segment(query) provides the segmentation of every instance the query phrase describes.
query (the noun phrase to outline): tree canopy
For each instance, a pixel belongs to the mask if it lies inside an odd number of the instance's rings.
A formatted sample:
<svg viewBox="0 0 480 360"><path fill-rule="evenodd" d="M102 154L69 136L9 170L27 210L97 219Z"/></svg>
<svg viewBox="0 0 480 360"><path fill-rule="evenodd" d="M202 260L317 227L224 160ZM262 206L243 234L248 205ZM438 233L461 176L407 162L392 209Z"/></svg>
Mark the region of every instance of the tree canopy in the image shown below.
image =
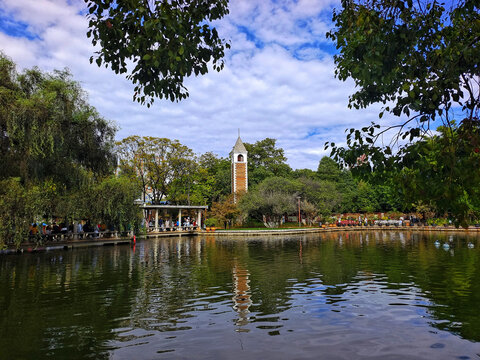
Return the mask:
<svg viewBox="0 0 480 360"><path fill-rule="evenodd" d="M465 226L480 215L480 189L478 185L480 180L480 173L478 169L480 158L477 146L465 139L465 127L440 127L436 135L414 143L397 155L400 166L389 169L382 178L388 177L397 183L407 208L413 208L420 204L426 204L434 212L440 216L448 216L454 219L457 224Z"/></svg>
<svg viewBox="0 0 480 360"><path fill-rule="evenodd" d="M358 150L347 160L342 153L339 158L352 165L353 155L364 155L374 166L381 165L381 156L376 155L380 150L388 155L392 153L391 145L378 147L372 146L388 130L396 128L397 132L393 137L393 143L404 138L411 140L428 135L428 131L438 125L451 126L454 120L460 125L465 121L467 126L479 127L478 115L480 102L479 82L480 78L480 69L477 62L480 57L480 6L478 1L466 0L451 3L450 9L442 2L403 0L393 2L386 0L368 1L354 0L343 0L341 11L334 11L333 18L335 28L327 34L336 44L339 53L335 55L336 75L341 80L354 79L357 91L350 97L349 107L364 108L375 103L385 104L379 115L380 119L386 111L401 118L398 124L380 129L380 125L373 124L360 130L350 129L347 139L348 146ZM338 153L335 144L329 144L334 154Z"/></svg>
<svg viewBox="0 0 480 360"><path fill-rule="evenodd" d="M298 194L298 184L294 181L281 177L269 177L263 181L253 190L241 197L239 206L244 214L264 223L266 227L278 227L285 214L295 212L296 197Z"/></svg>
<svg viewBox="0 0 480 360"><path fill-rule="evenodd" d="M415 2L411 0L390 1L386 0L367 1L357 0L342 0L342 11L335 11L333 17L335 28L327 35L335 41L339 54L335 55L336 75L341 81L352 77L358 89L350 98L350 107L363 108L374 103L386 104L384 110L397 116L406 115L409 123L418 119L420 125L426 126L438 118L447 123L452 117L454 107L460 107L465 117L471 120L478 117L479 105L478 80L480 73L478 62L480 55L480 6L478 1L468 0L453 2L451 8L447 8L445 4L437 1L427 1ZM418 137L420 127L411 126L410 135Z"/></svg>
<svg viewBox="0 0 480 360"><path fill-rule="evenodd" d="M133 99L149 107L156 98L165 98L173 101L187 98L189 94L183 82L185 78L192 75L206 74L208 70L208 63L212 62L214 70L220 71L224 65L223 58L225 49L230 47L229 43L219 37L217 30L209 24L213 21L220 19L228 13L227 0L174 0L170 1L156 0L85 0L88 7L89 30L87 36L92 38L93 45L100 44L100 49L89 61L109 67L117 74L128 73L127 77L135 86ZM133 68L128 63L133 61Z"/></svg>
<svg viewBox="0 0 480 360"><path fill-rule="evenodd" d="M104 222L121 230L135 222L138 208L133 201L139 196L135 187L123 178L112 178L115 168L114 139L116 128L114 124L100 116L94 107L88 104L87 96L68 71L63 70L47 73L35 68L18 73L14 63L0 52L0 162L2 166L0 177L0 249L7 243L19 244L27 239L29 225L35 222L60 220L66 224L87 217L94 221Z"/></svg>
<svg viewBox="0 0 480 360"><path fill-rule="evenodd" d="M284 149L276 147L276 139L270 138L266 138L256 142L253 144L246 143L244 144L248 152L248 162L249 182L249 186L253 186L259 183L266 178L274 176L288 176L291 171L290 166L286 163L287 159L284 154Z"/></svg>
<svg viewBox="0 0 480 360"><path fill-rule="evenodd" d="M96 110L88 104L86 95L78 83L73 80L71 74L66 70L45 73L36 68L26 70L22 73L17 73L13 62L4 55L0 54L0 128L0 146L2 150L0 158L5 170L0 176L19 176L25 183L31 180L51 178L68 186L77 186L81 176L79 172L89 170L103 175L111 170L115 162L112 145L116 129L114 125L100 116Z"/></svg>
<svg viewBox="0 0 480 360"><path fill-rule="evenodd" d="M175 182L180 182L184 185L188 185L195 170L196 166L195 157L192 150L178 141L165 138L149 137L130 136L117 143L118 152L120 161L120 168L125 174L129 174L133 178L138 177L142 185L143 195L145 201L147 192L150 194L152 203L157 204L165 200L168 195L171 198L175 196L174 187Z"/></svg>
<svg viewBox="0 0 480 360"><path fill-rule="evenodd" d="M336 42L339 53L335 56L336 75L340 80L354 79L357 91L350 97L349 106L355 108L364 108L375 103L383 104L379 118L386 112L400 118L397 124L382 127L374 123L361 129L349 129L347 136L347 147L339 147L332 143L326 143L326 147L331 147L334 159L366 179L395 185L406 184L397 177L409 178L410 185L399 190L403 192L404 206L408 208L414 206L407 201L415 194L416 200L433 202L436 211L449 213L460 223L466 224L468 218L475 210L472 201L472 184L467 179L467 175L479 170L474 166L479 143L480 71L478 60L480 56L480 5L478 1L466 0L451 3L449 8L442 2L402 0L393 2L386 0L367 1L343 0L341 10L334 12L333 19L335 27L327 36ZM437 171L443 175L442 180L432 174Z"/></svg>

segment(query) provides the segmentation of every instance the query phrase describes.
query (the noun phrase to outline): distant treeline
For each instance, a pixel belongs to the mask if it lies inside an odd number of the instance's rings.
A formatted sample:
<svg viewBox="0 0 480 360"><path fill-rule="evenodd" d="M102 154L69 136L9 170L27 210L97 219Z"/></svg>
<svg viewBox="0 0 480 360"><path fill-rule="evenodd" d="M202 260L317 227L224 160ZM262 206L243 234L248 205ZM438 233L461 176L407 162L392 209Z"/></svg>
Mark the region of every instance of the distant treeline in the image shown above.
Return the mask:
<svg viewBox="0 0 480 360"><path fill-rule="evenodd" d="M284 215L295 213L299 204L303 216L311 222L316 218L325 218L334 213L405 211L438 212L433 202L416 201L412 196L421 184L421 177L410 176L409 188L394 176L376 176L378 181L356 178L349 169L343 169L329 157L320 158L317 170L303 169L292 170L288 164L283 149L277 147L275 139L267 138L251 144L245 143L248 153L248 192L234 205L231 193L231 160L209 152L199 155L178 141L165 138L131 136L115 143L116 126L102 117L89 103L84 91L67 70L46 73L34 68L18 73L14 63L0 52L0 162L3 166L0 175L0 248L8 244L19 244L26 240L31 224L35 223L59 221L67 225L83 219L119 230L139 228L142 222L142 214L135 200L155 203L168 202L178 204L209 205L213 208L209 215L221 224L252 219L262 222L269 226L277 226ZM474 216L477 202L469 200Z"/></svg>

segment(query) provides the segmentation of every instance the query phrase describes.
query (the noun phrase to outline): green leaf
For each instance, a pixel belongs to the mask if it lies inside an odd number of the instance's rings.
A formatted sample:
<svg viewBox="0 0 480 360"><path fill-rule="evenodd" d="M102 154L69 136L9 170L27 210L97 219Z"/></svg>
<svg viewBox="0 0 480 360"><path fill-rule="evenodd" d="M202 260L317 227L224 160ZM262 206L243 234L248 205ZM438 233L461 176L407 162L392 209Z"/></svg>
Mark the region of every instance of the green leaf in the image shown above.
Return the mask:
<svg viewBox="0 0 480 360"><path fill-rule="evenodd" d="M116 72L120 69L119 65L134 60L132 70L128 69L127 80L140 86L140 90L144 92L147 85L151 86L147 92L149 96L178 100L187 98L188 94L183 84L185 75L207 73L209 69L207 65L212 62L216 71L223 69L222 59L229 46L228 41L221 38L211 23L224 17L228 12L227 1L199 2L193 0L155 1L156 5L151 9L147 8L144 2L136 0L132 1L88 0L89 8L89 31L92 37L92 44L101 44L102 61ZM117 25L113 28L105 25L105 19L110 19ZM152 76L152 67L156 68L155 76ZM186 59L184 55L188 50L189 55Z"/></svg>

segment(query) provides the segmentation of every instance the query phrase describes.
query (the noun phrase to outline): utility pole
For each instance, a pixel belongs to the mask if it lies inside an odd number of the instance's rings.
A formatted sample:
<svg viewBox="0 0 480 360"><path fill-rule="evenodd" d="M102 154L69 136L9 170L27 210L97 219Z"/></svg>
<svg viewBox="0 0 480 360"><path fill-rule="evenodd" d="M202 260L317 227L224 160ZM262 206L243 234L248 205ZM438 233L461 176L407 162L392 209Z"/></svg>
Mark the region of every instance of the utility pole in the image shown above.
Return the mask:
<svg viewBox="0 0 480 360"><path fill-rule="evenodd" d="M301 225L301 220L300 205L300 201L301 197L299 196L297 196L298 204L298 227L302 226Z"/></svg>

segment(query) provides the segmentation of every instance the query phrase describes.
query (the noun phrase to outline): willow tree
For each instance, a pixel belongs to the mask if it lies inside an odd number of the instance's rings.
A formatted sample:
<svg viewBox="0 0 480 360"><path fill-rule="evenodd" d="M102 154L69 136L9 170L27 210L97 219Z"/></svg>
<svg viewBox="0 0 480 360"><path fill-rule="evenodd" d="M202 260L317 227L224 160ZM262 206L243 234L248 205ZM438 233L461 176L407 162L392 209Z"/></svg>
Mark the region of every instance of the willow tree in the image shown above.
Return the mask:
<svg viewBox="0 0 480 360"><path fill-rule="evenodd" d="M2 163L6 165L0 177L17 176L25 183L40 181L50 178L69 187L77 186L82 179L82 172L89 171L101 175L111 171L115 162L113 152L113 141L116 130L114 125L100 116L94 107L88 104L87 96L78 83L72 79L71 74L66 70L45 73L36 68L26 70L22 73L17 73L13 62L4 55L0 53L0 120L1 136L0 140Z"/></svg>
<svg viewBox="0 0 480 360"><path fill-rule="evenodd" d="M109 226L122 231L130 230L139 225L141 213L139 207L135 202L139 195L139 191L138 186L127 177L121 176L115 176L113 175L104 179L91 188L85 198L90 203L85 206L90 210L89 214L91 219L103 222Z"/></svg>
<svg viewBox="0 0 480 360"><path fill-rule="evenodd" d="M0 52L0 161L2 168L0 175L0 203L3 210L0 213L0 248L3 241L19 243L26 235L25 226L44 217L82 217L81 208L76 200L81 192L97 183L105 176L113 173L115 162L113 150L113 141L116 130L114 125L100 116L93 106L88 104L87 96L80 86L66 70L47 73L35 68L18 73L14 63Z"/></svg>

